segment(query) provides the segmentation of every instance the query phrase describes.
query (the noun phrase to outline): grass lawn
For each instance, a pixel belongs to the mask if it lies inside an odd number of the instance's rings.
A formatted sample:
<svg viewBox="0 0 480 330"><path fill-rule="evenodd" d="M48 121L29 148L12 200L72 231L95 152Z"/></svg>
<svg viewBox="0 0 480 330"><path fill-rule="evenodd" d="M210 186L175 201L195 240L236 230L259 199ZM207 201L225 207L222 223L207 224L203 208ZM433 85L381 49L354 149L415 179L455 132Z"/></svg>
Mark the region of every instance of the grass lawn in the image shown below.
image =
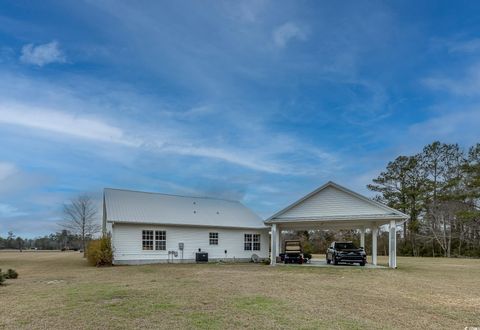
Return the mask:
<svg viewBox="0 0 480 330"><path fill-rule="evenodd" d="M463 329L467 326L480 326L480 260L428 258L398 258L399 269L366 269L358 267L339 267L325 268L290 266L275 267L253 264L174 264L99 268L89 267L79 252L0 252L0 269L15 268L19 273L19 280L7 280L7 285L0 287L0 328L60 328L64 329L93 328L222 328L383 329L387 328L422 329Z"/></svg>

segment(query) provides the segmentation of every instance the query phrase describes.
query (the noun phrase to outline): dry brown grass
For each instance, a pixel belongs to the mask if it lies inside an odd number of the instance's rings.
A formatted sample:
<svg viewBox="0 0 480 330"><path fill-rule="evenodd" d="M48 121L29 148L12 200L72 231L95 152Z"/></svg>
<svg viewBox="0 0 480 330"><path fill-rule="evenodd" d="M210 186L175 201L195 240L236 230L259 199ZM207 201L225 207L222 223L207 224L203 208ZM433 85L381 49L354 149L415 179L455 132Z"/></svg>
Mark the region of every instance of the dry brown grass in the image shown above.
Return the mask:
<svg viewBox="0 0 480 330"><path fill-rule="evenodd" d="M15 268L19 273L19 280L8 280L6 287L0 287L0 328L67 328L71 329L84 328L225 328L380 329L389 328L422 329L429 328L462 329L466 326L480 326L480 260L413 258L398 258L399 269L365 269L358 267L345 267L325 268L289 266L281 267L247 264L165 265L131 266L104 268L89 267L80 253L42 252L0 252L0 269Z"/></svg>

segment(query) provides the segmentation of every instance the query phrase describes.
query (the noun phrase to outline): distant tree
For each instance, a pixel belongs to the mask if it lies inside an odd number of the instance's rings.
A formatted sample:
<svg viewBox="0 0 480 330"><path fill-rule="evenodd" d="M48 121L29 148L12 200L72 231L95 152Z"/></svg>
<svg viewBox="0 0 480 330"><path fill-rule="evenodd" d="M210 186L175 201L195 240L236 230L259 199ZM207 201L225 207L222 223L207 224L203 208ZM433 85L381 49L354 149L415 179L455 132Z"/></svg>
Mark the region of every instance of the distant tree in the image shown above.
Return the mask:
<svg viewBox="0 0 480 330"><path fill-rule="evenodd" d="M7 241L6 248L9 249L14 249L15 247L15 237L16 237L12 231L9 231L8 234L6 241Z"/></svg>
<svg viewBox="0 0 480 330"><path fill-rule="evenodd" d="M97 208L92 198L87 195L82 195L64 205L63 210L64 216L64 220L60 225L71 232L76 234L80 237L85 257L86 255L86 244L88 240L92 238L95 234L99 232L101 227L97 220Z"/></svg>
<svg viewBox="0 0 480 330"><path fill-rule="evenodd" d="M61 249L65 249L69 248L69 242L70 244L69 238L69 234L70 234L68 230L64 229L59 233L56 234L58 242L59 242L60 246Z"/></svg>
<svg viewBox="0 0 480 330"><path fill-rule="evenodd" d="M444 144L437 141L425 147L422 154L428 178L428 190L430 191L426 205L427 216L426 219L429 224L431 233L436 241L442 249L444 256L450 256L452 243L453 233L458 227L457 214L462 211L465 205L462 183L464 177L462 170L465 163L465 158L464 153L457 144Z"/></svg>
<svg viewBox="0 0 480 330"><path fill-rule="evenodd" d="M480 256L480 144L473 145L467 153L457 144L447 144L436 141L424 147L421 153L413 156L399 156L388 164L386 169L367 187L379 193L374 199L381 201L410 215L408 226L404 227L405 235L398 246L400 254L409 255L435 256L440 255L447 257L454 255Z"/></svg>
<svg viewBox="0 0 480 330"><path fill-rule="evenodd" d="M467 250L480 251L480 143L478 143L469 149L467 160L464 166L464 188L466 208L458 214L460 225L460 234L459 239L458 254L461 255L463 251L462 248L464 248L463 243L465 243L465 249Z"/></svg>
<svg viewBox="0 0 480 330"><path fill-rule="evenodd" d="M23 248L24 244L24 240L20 237L17 237L16 240L16 246L20 251L21 252Z"/></svg>
<svg viewBox="0 0 480 330"><path fill-rule="evenodd" d="M416 241L416 237L419 227L419 219L424 201L424 186L426 178L425 173L422 169L421 157L418 155L413 156L399 156L393 161L388 163L386 170L380 173L378 177L372 180L374 183L367 186L370 190L382 193L376 196L376 200L386 203L389 206L410 215L409 221L404 223L404 244L407 244L407 238L409 238L411 243L411 251L413 255L417 255Z"/></svg>

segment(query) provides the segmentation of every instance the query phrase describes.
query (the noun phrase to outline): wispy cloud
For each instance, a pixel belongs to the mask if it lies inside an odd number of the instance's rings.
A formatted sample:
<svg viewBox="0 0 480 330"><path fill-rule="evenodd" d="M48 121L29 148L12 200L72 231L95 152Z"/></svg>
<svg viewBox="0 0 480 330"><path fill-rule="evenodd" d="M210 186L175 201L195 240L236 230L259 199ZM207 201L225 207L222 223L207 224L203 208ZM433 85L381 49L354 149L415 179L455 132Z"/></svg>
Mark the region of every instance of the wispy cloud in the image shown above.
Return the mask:
<svg viewBox="0 0 480 330"><path fill-rule="evenodd" d="M474 108L466 109L462 109L448 113L439 114L435 117L413 125L409 129L409 135L416 137L416 143L420 142L426 144L438 139L450 143L460 143L466 145L470 145L478 142L478 123L480 123L480 106L474 106Z"/></svg>
<svg viewBox="0 0 480 330"><path fill-rule="evenodd" d="M31 173L26 172L11 162L0 162L0 197L4 203L8 199L15 200L18 194L22 192L24 196L27 195L38 186L44 184L48 181L45 177Z"/></svg>
<svg viewBox="0 0 480 330"><path fill-rule="evenodd" d="M8 204L0 203L0 217L15 217L25 215L28 213L24 212L23 212L12 206Z"/></svg>
<svg viewBox="0 0 480 330"><path fill-rule="evenodd" d="M66 61L66 57L60 48L58 41L53 41L48 43L36 45L32 44L32 43L24 45L22 48L22 53L20 57L20 61L24 63L33 65L42 66L53 63L63 63Z"/></svg>
<svg viewBox="0 0 480 330"><path fill-rule="evenodd" d="M148 127L139 123L128 129L123 128L108 124L106 119L101 119L90 115L28 106L24 105L3 103L0 107L0 124L5 124L31 128L53 133L52 138L59 140L64 140L60 135L91 141L114 143L127 147L138 148L161 154L171 154L207 158L226 162L253 170L270 173L308 175L313 168L305 167L300 170L295 165L285 161L283 155L306 151L308 156L329 165L336 160L334 156L322 150L306 145L302 145L295 141L290 139L285 140L278 150L263 151L262 148L243 148L232 145L217 146L212 142L187 138L177 134L171 133L161 136ZM3 172L7 172L9 167L5 164ZM203 110L192 110L195 112Z"/></svg>
<svg viewBox="0 0 480 330"><path fill-rule="evenodd" d="M445 76L445 73L423 79L422 82L428 87L434 90L442 91L461 96L480 96L480 62L477 62L468 67L461 75L453 76L454 75Z"/></svg>
<svg viewBox="0 0 480 330"><path fill-rule="evenodd" d="M287 22L274 29L273 34L273 38L274 44L278 47L283 48L291 41L295 39L302 41L305 41L307 38L307 30L304 28L293 22Z"/></svg>
<svg viewBox="0 0 480 330"><path fill-rule="evenodd" d="M472 38L474 39L464 40L460 41L446 42L449 52L454 53L474 53L480 51L480 38Z"/></svg>
<svg viewBox="0 0 480 330"><path fill-rule="evenodd" d="M85 116L71 114L59 111L39 108L26 107L21 105L0 103L0 123L23 126L30 128L34 128L81 138L89 139L93 140L118 143L133 146L137 145L136 141L126 139L122 130L118 128L105 123L103 121Z"/></svg>
<svg viewBox="0 0 480 330"><path fill-rule="evenodd" d="M17 172L17 169L14 164L7 162L0 162L0 182L5 179Z"/></svg>

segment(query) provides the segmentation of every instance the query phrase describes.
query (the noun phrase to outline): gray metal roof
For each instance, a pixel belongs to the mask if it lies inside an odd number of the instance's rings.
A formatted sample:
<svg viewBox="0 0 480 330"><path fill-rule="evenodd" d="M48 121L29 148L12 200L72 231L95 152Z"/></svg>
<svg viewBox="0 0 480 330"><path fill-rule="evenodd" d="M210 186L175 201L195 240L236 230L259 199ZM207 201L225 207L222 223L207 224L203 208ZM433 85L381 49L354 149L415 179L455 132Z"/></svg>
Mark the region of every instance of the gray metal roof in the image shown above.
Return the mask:
<svg viewBox="0 0 480 330"><path fill-rule="evenodd" d="M267 228L259 216L238 201L204 197L193 197L116 189L108 188L104 188L104 199L106 214L106 220L109 222L117 222L174 225L206 226L211 227L259 228Z"/></svg>

